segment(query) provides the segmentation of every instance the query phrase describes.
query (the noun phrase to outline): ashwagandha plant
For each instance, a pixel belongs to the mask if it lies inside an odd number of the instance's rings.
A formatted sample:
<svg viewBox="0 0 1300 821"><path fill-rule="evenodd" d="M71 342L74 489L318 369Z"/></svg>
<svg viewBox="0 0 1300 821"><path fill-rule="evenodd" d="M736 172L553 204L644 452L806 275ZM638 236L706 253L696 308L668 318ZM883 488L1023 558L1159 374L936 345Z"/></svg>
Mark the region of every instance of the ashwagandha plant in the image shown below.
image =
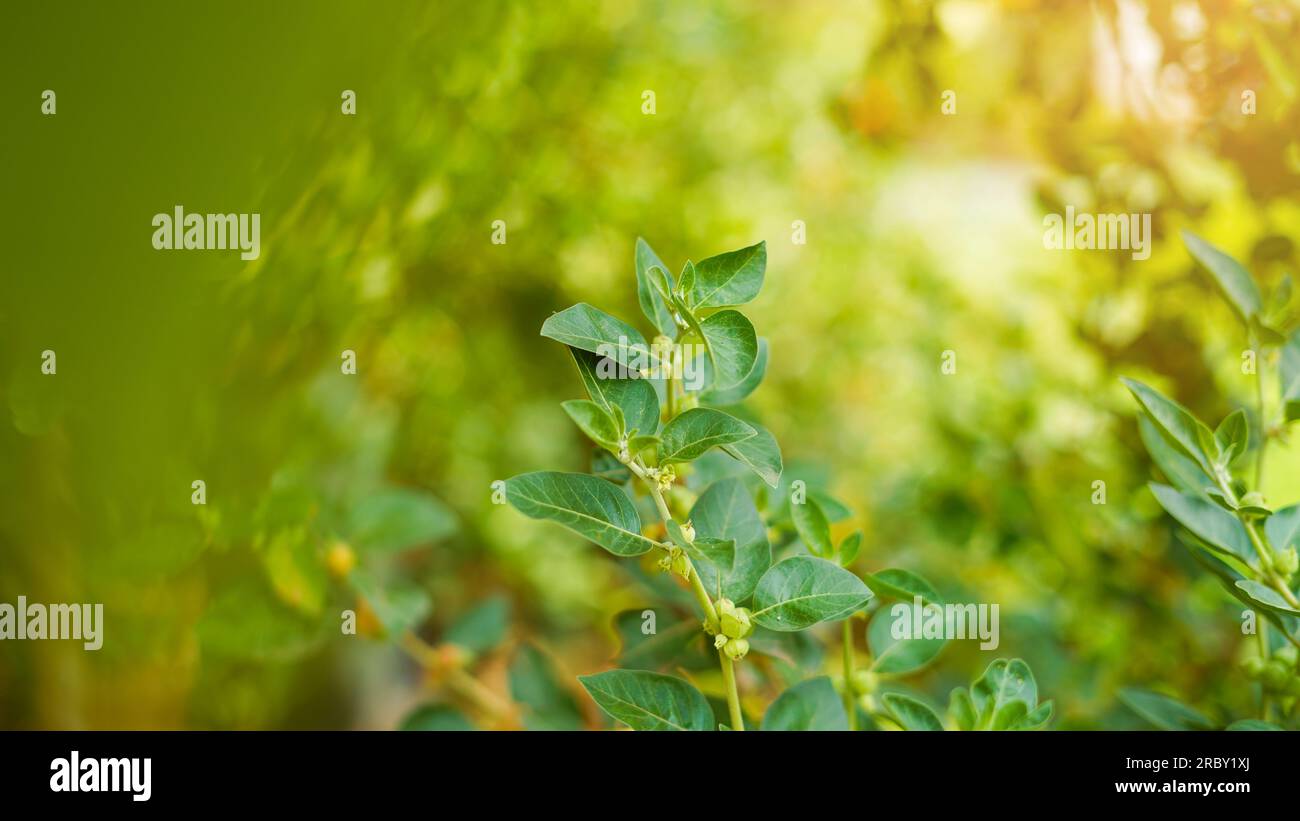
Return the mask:
<svg viewBox="0 0 1300 821"><path fill-rule="evenodd" d="M1190 253L1208 272L1245 330L1257 386L1254 409L1236 408L1212 430L1184 406L1135 379L1123 380L1139 404L1140 437L1166 482L1152 482L1149 487L1162 507L1181 525L1179 535L1197 561L1220 581L1227 592L1244 604L1243 631L1257 634L1258 653L1243 660L1244 673L1259 684L1259 718L1234 722L1228 729L1279 729L1279 723L1295 728L1299 698L1300 598L1297 594L1297 539L1300 535L1300 504L1275 510L1263 494L1265 461L1270 441L1286 439L1288 425L1300 418L1300 315L1293 306L1291 278L1283 278L1266 301L1251 274L1231 256L1186 231L1183 239ZM1217 724L1199 712L1169 697L1149 691L1130 689L1120 695L1129 706L1155 725L1169 729L1209 729Z"/></svg>
<svg viewBox="0 0 1300 821"><path fill-rule="evenodd" d="M586 691L609 716L635 729L746 729L736 669L752 650L760 656L764 688L778 692L761 721L764 729L856 729L868 724L909 729L943 729L943 722L922 700L880 685L923 668L943 649L943 638L896 639L880 608L867 631L872 658L859 670L852 623L883 599L941 604L932 584L907 570L886 570L863 579L848 569L862 548L861 532L834 544L829 524L850 514L830 496L783 479L782 453L772 434L752 420L719 409L739 404L759 385L767 369L768 347L738 307L756 299L765 277L766 247L761 243L685 265L676 279L647 243L638 239L635 256L638 301L657 335L649 343L636 328L587 304L577 304L547 318L540 334L567 346L589 398L563 402L563 409L595 446L590 473L532 472L506 480L506 500L529 517L557 522L620 557L657 556L657 567L678 577L688 587L697 615L668 625L651 611L623 613L615 622L625 638L637 634L638 619L657 618L652 640L624 646L623 668L579 678ZM1052 702L1039 705L1033 676L1024 661L998 659L969 690L954 690L950 707L953 725L962 729L1037 729L1051 720ZM703 636L716 660L726 717L718 721L708 698L692 682L646 668L688 668L690 650ZM803 676L822 651L807 634L816 624L843 621L839 694L830 678ZM669 609L678 587L658 585ZM646 528L639 507L652 511L660 523Z"/></svg>

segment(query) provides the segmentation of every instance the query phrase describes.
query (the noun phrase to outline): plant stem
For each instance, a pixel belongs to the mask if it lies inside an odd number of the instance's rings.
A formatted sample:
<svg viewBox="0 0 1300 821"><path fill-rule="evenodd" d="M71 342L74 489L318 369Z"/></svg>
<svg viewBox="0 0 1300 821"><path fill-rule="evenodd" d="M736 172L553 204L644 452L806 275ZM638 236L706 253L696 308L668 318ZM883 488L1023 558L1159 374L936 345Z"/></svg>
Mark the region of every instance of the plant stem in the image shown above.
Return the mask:
<svg viewBox="0 0 1300 821"><path fill-rule="evenodd" d="M743 715L740 706L739 694L732 660L719 647L717 651L726 692L726 698L734 731L744 731ZM689 556L685 556L691 589L708 623L718 624L718 617L713 602L700 579L698 571ZM646 481L659 513L665 524L674 519L656 482L649 478L645 468L636 462L629 462L628 466L636 475Z"/></svg>
<svg viewBox="0 0 1300 821"><path fill-rule="evenodd" d="M514 723L515 710L512 704L498 695L461 668L445 670L442 682L448 691L469 703L493 720L502 723ZM399 638L398 645L423 668L427 670L432 668L437 660L438 650L409 630Z"/></svg>
<svg viewBox="0 0 1300 821"><path fill-rule="evenodd" d="M854 695L854 654L853 635L850 617L843 620L842 643L842 652L844 683L843 699L848 721L849 730L854 731L858 730L857 721L857 714Z"/></svg>
<svg viewBox="0 0 1300 821"><path fill-rule="evenodd" d="M738 731L745 731L744 721L740 706L739 697L733 661L719 648L718 653L726 692L726 696L733 730Z"/></svg>
<svg viewBox="0 0 1300 821"><path fill-rule="evenodd" d="M1255 470L1255 490L1263 494L1263 486L1264 468L1266 449L1270 439L1269 430L1265 407L1264 371L1266 364L1265 358L1257 354L1258 364L1256 371L1257 403L1258 419L1260 427L1260 445L1257 455Z"/></svg>

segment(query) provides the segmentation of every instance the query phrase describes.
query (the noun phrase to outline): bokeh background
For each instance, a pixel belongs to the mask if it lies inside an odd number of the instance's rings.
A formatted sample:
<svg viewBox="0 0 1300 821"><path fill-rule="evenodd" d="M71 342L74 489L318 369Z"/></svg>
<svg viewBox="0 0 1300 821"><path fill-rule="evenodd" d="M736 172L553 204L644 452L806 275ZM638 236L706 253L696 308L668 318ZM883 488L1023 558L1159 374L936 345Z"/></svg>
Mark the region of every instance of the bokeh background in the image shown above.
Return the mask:
<svg viewBox="0 0 1300 821"><path fill-rule="evenodd" d="M589 451L557 404L583 390L563 348L537 336L549 313L584 300L646 328L636 304L632 246L643 235L672 266L766 239L770 258L764 291L748 312L773 349L767 379L746 407L781 441L789 475L813 477L855 511L836 531L865 530L860 568L912 567L956 599L1001 603L1003 655L1028 659L1063 728L1138 727L1115 693L1123 685L1162 687L1216 717L1245 717L1255 702L1237 672L1239 608L1194 566L1143 485L1151 475L1120 374L1149 380L1213 422L1254 395L1238 364L1246 340L1177 237L1188 227L1243 259L1266 287L1295 265L1300 223L1300 3L1231 1L655 2L563 0L544 3L222 3L177 10L169 4L26 4L8 9L0 33L0 242L0 599L105 603L105 648L93 654L68 641L0 643L0 726L15 728L395 727L440 690L395 642L339 635L338 614L356 595L329 574L329 552L342 540L379 584L396 585L416 633L435 647L460 630L479 698L550 703L553 727L599 725L572 676L608 667L619 648L613 614L653 603L658 583L564 532L492 503L491 482L534 469L585 470ZM153 251L151 217L179 205L196 212L260 212L263 254ZM1153 254L1044 250L1042 217L1070 205L1081 211L1153 213ZM935 698L980 674L991 657L968 645L951 649L916 685ZM1300 443L1271 449L1267 493L1278 504L1300 500ZM362 538L397 521L417 535ZM41 116L42 90L57 91L57 115ZM39 373L44 349L57 351L57 376ZM357 352L358 374L340 374L342 350ZM356 90L357 115L340 113L342 90ZM191 505L192 480L207 482L207 505ZM958 373L940 374L942 351L957 352ZM491 244L493 221L506 221L507 243ZM1097 479L1107 482L1107 505L1091 503ZM1257 95L1257 114L1240 111L1245 89ZM956 114L940 112L944 91L955 91ZM791 241L794 221L806 224L806 245Z"/></svg>

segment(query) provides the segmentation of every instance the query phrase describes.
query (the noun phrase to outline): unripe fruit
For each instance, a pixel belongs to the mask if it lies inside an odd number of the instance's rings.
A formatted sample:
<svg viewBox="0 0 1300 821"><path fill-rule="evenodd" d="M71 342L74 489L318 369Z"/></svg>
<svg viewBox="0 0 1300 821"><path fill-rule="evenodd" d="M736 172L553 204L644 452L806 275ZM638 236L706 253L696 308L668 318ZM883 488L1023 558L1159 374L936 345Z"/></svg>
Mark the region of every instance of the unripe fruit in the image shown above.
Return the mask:
<svg viewBox="0 0 1300 821"><path fill-rule="evenodd" d="M717 603L720 622L720 627L722 634L730 638L739 639L744 638L752 632L752 625L748 609L735 607L729 599L720 599Z"/></svg>
<svg viewBox="0 0 1300 821"><path fill-rule="evenodd" d="M1266 665L1263 675L1263 680L1267 689L1277 692L1284 692L1292 676L1292 671L1286 664L1275 659L1271 661Z"/></svg>
<svg viewBox="0 0 1300 821"><path fill-rule="evenodd" d="M852 685L855 692L861 694L872 692L875 688L878 680L876 675L866 670L858 670L853 674Z"/></svg>
<svg viewBox="0 0 1300 821"><path fill-rule="evenodd" d="M1258 679L1263 675L1266 665L1265 661L1261 657L1254 656L1245 660L1242 664L1242 669L1249 678L1254 679Z"/></svg>
<svg viewBox="0 0 1300 821"><path fill-rule="evenodd" d="M742 659L747 653L749 649L749 643L746 639L740 638L728 638L724 650L728 657L735 661Z"/></svg>

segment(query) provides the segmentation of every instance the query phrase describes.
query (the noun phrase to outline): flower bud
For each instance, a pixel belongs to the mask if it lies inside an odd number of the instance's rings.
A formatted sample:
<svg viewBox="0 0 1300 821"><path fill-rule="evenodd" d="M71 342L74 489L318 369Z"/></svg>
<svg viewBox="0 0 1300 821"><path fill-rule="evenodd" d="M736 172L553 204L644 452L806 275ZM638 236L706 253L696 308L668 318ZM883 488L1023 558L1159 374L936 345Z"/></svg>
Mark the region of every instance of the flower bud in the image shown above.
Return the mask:
<svg viewBox="0 0 1300 821"><path fill-rule="evenodd" d="M683 536L687 542L693 543L695 540L696 532L691 522L687 521L681 528Z"/></svg>
<svg viewBox="0 0 1300 821"><path fill-rule="evenodd" d="M1278 692L1284 692L1292 676L1292 671L1284 662L1274 659L1266 664L1263 674L1263 681L1266 688L1271 691Z"/></svg>
<svg viewBox="0 0 1300 821"><path fill-rule="evenodd" d="M356 564L356 555L347 543L340 541L335 541L328 550L325 559L327 569L331 575L338 579L346 578Z"/></svg>
<svg viewBox="0 0 1300 821"><path fill-rule="evenodd" d="M1265 670L1266 664L1265 660L1257 656L1253 656L1246 659L1242 664L1242 668L1247 677L1253 679L1259 679L1263 674Z"/></svg>
<svg viewBox="0 0 1300 821"><path fill-rule="evenodd" d="M854 673L852 680L852 686L855 692L859 694L864 694L872 692L875 688L878 680L876 675L866 670L859 670Z"/></svg>
<svg viewBox="0 0 1300 821"><path fill-rule="evenodd" d="M671 561L671 571L689 582L691 575L692 566L688 558L682 550L676 548Z"/></svg>
<svg viewBox="0 0 1300 821"><path fill-rule="evenodd" d="M747 653L749 649L749 642L743 638L728 638L724 647L724 651L728 657L734 661L742 659Z"/></svg>
<svg viewBox="0 0 1300 821"><path fill-rule="evenodd" d="M718 632L714 639L714 647L717 649L722 649L728 641L728 637ZM706 624L706 631L707 629L707 622Z"/></svg>
<svg viewBox="0 0 1300 821"><path fill-rule="evenodd" d="M1292 546L1276 554L1276 568L1284 577L1288 579L1296 573L1297 569L1300 569L1300 559L1294 546Z"/></svg>

